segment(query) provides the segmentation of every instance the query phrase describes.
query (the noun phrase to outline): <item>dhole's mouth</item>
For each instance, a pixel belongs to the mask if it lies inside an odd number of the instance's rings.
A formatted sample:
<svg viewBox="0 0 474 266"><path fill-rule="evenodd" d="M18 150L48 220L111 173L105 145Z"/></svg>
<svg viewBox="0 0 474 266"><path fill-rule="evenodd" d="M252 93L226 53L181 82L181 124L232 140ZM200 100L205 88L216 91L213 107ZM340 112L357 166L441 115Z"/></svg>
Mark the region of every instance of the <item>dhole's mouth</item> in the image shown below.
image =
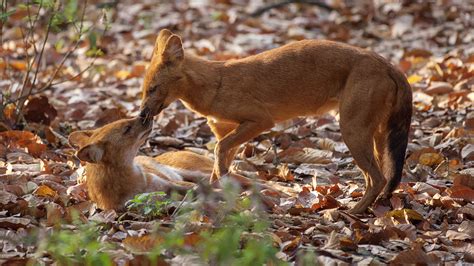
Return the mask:
<svg viewBox="0 0 474 266"><path fill-rule="evenodd" d="M143 127L143 131L144 130L142 134L145 136L147 136L151 133L153 126L153 116L147 116L143 118L141 118L141 123Z"/></svg>
<svg viewBox="0 0 474 266"><path fill-rule="evenodd" d="M141 121L145 121L157 115L164 109L167 107L164 103L161 103L156 109L152 110L152 109L148 107L144 107L140 112L139 117L143 120Z"/></svg>
<svg viewBox="0 0 474 266"><path fill-rule="evenodd" d="M165 108L164 103L161 103L159 107L158 106L157 111L155 115L157 115Z"/></svg>
<svg viewBox="0 0 474 266"><path fill-rule="evenodd" d="M140 142L145 141L149 136L152 130L152 127L150 127L146 129L147 130L143 132L139 135L138 139L139 137Z"/></svg>
<svg viewBox="0 0 474 266"><path fill-rule="evenodd" d="M143 126L145 127L149 127L151 123L152 125L153 116L151 116L148 108L146 108L140 113L139 117Z"/></svg>

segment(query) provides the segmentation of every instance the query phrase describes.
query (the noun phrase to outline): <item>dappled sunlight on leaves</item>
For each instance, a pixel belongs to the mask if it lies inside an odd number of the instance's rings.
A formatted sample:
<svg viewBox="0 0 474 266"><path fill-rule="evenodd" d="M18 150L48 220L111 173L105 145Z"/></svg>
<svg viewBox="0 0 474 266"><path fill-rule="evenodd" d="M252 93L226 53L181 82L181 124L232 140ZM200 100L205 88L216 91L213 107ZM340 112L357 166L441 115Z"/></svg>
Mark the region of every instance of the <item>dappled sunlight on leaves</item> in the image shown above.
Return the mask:
<svg viewBox="0 0 474 266"><path fill-rule="evenodd" d="M3 28L0 49L0 87L1 95L0 126L0 244L3 252L0 263L67 264L85 264L84 257L100 259L88 264L102 264L106 261L124 265L173 264L245 264L246 255L255 264L278 265L266 259L276 257L285 261L330 264L440 264L474 262L472 243L474 236L474 144L472 140L474 125L474 61L472 16L473 6L464 2L394 1L367 1L364 5L349 1L323 1L335 9L330 12L312 5L292 4L270 9L256 17L248 16L267 1L220 1L185 1L156 3L152 1L122 1L117 5L111 4L102 14L100 1L92 1L86 11L87 25L92 31L78 43L77 49L58 72L52 85L46 86L56 67L75 41L78 22L63 20L45 46L42 62L33 61L31 67L40 69L24 76L36 46L22 40L28 15L26 7L13 10ZM347 212L366 192L364 177L343 141L337 111L318 117L299 118L279 124L241 147L231 170L272 187L256 191L232 192L236 200L225 205L223 193L209 196L196 195L186 200L155 201L160 207L158 214L151 218L144 210L101 211L88 199L86 190L76 184L84 182L84 170L66 139L72 131L95 128L122 118L136 116L140 109L142 80L153 50L156 34L163 28L168 28L181 35L186 50L212 60L227 60L240 58L302 39L327 39L346 42L380 53L403 71L413 89L414 113L402 182L390 199L373 206L367 213L357 216ZM155 119L154 130L139 154L153 156L172 150L189 150L211 157L217 142L205 120L184 107L180 102L174 102ZM21 115L17 111L22 86L31 87L34 82L34 89L48 88L25 99L25 106ZM104 15L112 22L104 37L100 35L105 26L97 22ZM31 35L39 42L45 34L44 26ZM33 5L30 12L38 11Z"/></svg>

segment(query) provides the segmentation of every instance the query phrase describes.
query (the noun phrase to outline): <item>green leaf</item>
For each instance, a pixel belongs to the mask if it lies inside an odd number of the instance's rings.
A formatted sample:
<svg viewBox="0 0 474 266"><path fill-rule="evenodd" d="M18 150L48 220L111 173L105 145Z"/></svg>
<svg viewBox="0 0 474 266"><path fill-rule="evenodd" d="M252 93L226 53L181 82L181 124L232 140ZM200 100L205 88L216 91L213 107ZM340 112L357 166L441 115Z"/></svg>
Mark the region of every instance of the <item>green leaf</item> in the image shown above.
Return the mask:
<svg viewBox="0 0 474 266"><path fill-rule="evenodd" d="M55 3L55 0L34 0L33 3L36 4L40 5L47 8L53 8Z"/></svg>
<svg viewBox="0 0 474 266"><path fill-rule="evenodd" d="M88 36L89 42L90 50L95 50L97 47L97 35L95 31L91 31Z"/></svg>
<svg viewBox="0 0 474 266"><path fill-rule="evenodd" d="M74 19L78 11L78 1L76 0L68 0L66 4L64 10L64 15L66 19L68 22L72 22Z"/></svg>
<svg viewBox="0 0 474 266"><path fill-rule="evenodd" d="M145 207L144 210L144 214L147 215L151 213L152 212L152 208L148 207Z"/></svg>
<svg viewBox="0 0 474 266"><path fill-rule="evenodd" d="M15 14L16 9L14 9L4 12L0 13L0 20L4 21L5 22L9 16L13 14L14 12Z"/></svg>
<svg viewBox="0 0 474 266"><path fill-rule="evenodd" d="M63 48L65 43L64 39L60 39L53 45L55 46L55 50L58 52L60 52L62 48Z"/></svg>

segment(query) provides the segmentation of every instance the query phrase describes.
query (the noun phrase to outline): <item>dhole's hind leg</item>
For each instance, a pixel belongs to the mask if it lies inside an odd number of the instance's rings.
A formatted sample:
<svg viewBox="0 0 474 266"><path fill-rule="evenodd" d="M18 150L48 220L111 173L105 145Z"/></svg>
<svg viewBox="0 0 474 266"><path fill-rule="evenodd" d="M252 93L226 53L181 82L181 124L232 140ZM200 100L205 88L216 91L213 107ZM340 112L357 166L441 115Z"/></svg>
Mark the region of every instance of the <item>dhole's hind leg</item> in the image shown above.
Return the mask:
<svg viewBox="0 0 474 266"><path fill-rule="evenodd" d="M390 183L391 171L389 170L393 168L392 162L389 157L390 157L387 151L387 134L386 130L382 130L382 126L376 133L374 137L375 150L376 154L377 161L379 168L382 172L384 177L386 178L387 182L385 186L381 195L380 195L378 200L386 200L390 198L391 194L390 187ZM383 128L386 126L384 124Z"/></svg>
<svg viewBox="0 0 474 266"><path fill-rule="evenodd" d="M376 202L383 202L383 204L387 204L387 200L391 197L391 191L388 192L391 180L390 179L391 175L390 170L393 166L391 161L389 159L389 155L387 151L387 131L383 129L386 125L381 125L374 135L375 153L377 161L378 166L387 182L385 186L381 195L377 198Z"/></svg>
<svg viewBox="0 0 474 266"><path fill-rule="evenodd" d="M357 134L357 132L349 132L342 130L343 125L341 127L343 134L346 144L351 152L351 153L357 164L363 173L366 183L366 191L364 195L356 205L351 209L351 213L363 213L376 199L384 188L386 181L381 172L376 161L373 151L373 140L371 134Z"/></svg>
<svg viewBox="0 0 474 266"><path fill-rule="evenodd" d="M363 173L366 183L366 191L358 203L351 209L350 213L363 213L374 202L385 186L386 181L379 166L378 159L374 149L374 135L377 128L379 127L381 118L380 114L375 114L373 108L367 108L374 104L374 95L369 94L374 91L360 89L358 94L355 88L351 88L353 95L342 98L340 106L340 125L343 138L359 168ZM360 108L364 105L366 108Z"/></svg>

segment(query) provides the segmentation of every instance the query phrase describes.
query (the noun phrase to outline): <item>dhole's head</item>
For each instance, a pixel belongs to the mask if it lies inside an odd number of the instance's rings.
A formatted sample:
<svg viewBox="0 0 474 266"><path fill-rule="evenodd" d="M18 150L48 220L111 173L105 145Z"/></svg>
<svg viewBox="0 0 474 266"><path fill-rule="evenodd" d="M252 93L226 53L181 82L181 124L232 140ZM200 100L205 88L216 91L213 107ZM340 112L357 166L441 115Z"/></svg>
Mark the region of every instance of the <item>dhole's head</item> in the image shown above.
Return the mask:
<svg viewBox="0 0 474 266"><path fill-rule="evenodd" d="M172 102L177 99L181 88L184 86L185 78L182 71L182 63L184 59L184 52L181 40L179 36L172 33L171 31L165 29L161 30L156 40L150 64L147 69L143 82L142 103L140 117L154 116L158 114Z"/></svg>
<svg viewBox="0 0 474 266"><path fill-rule="evenodd" d="M91 163L102 164L114 164L128 162L132 162L137 153L139 148L145 141L152 129L152 119L144 120L137 117L132 119L124 119L116 121L94 130L77 131L70 134L69 138L69 142L73 147L78 148L77 155L80 160Z"/></svg>

